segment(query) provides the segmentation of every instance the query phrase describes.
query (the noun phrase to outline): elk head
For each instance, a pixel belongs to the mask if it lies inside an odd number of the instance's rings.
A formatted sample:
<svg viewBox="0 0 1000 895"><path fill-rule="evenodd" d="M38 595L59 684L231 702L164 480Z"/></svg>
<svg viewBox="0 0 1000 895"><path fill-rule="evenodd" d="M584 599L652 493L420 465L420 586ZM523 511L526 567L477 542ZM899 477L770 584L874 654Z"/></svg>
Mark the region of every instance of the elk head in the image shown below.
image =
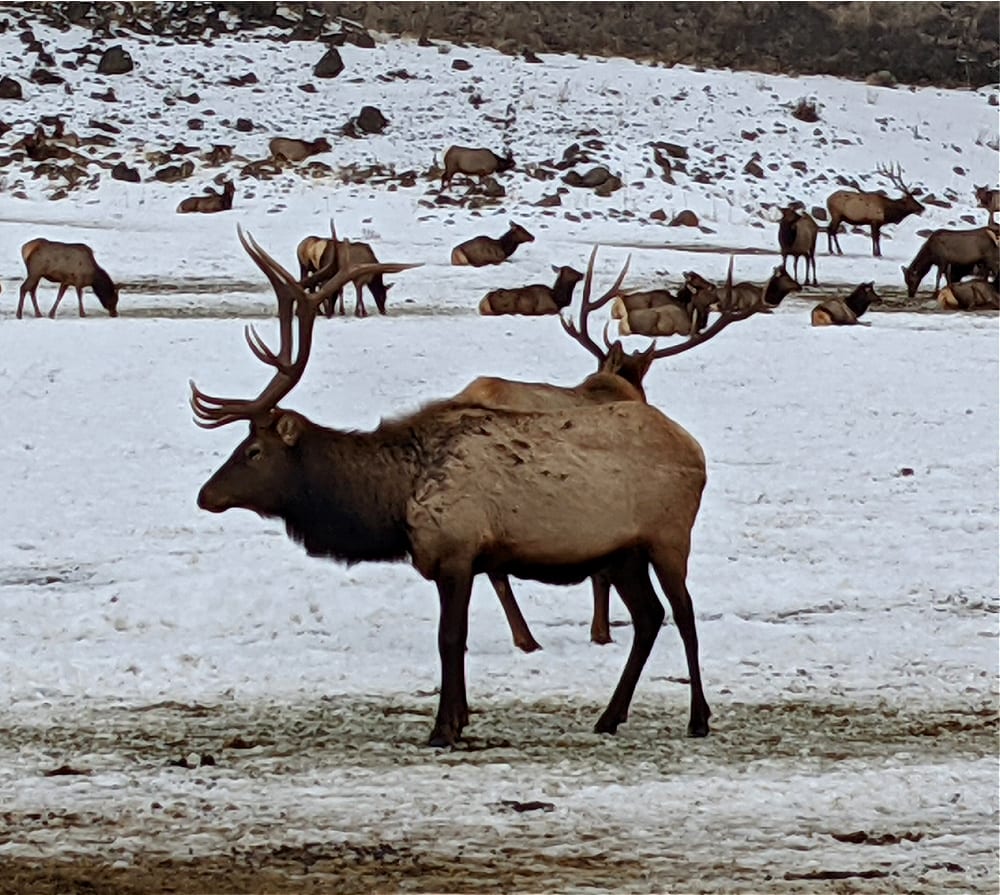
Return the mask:
<svg viewBox="0 0 1000 895"><path fill-rule="evenodd" d="M904 194L900 200L902 209L908 213L921 215L926 207L916 199L911 188L902 179L901 165L897 163L894 167L878 164L876 168L877 173L885 177Z"/></svg>

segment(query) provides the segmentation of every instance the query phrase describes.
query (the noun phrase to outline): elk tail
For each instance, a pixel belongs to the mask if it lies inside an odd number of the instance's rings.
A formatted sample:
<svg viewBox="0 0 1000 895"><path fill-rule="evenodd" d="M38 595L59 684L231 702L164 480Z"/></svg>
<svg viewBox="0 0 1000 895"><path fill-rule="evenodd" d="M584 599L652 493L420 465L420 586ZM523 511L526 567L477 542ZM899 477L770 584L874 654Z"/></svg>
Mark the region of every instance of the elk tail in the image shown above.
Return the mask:
<svg viewBox="0 0 1000 895"><path fill-rule="evenodd" d="M465 266L471 264L463 251L459 248L454 248L451 254L451 264L457 266Z"/></svg>

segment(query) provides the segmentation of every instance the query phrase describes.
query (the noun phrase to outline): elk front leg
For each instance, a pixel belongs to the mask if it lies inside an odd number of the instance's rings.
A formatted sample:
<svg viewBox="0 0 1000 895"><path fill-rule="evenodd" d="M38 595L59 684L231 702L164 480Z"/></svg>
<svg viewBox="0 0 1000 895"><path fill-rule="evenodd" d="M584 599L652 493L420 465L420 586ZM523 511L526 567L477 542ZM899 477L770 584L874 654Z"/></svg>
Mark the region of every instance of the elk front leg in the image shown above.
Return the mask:
<svg viewBox="0 0 1000 895"><path fill-rule="evenodd" d="M59 305L62 300L64 295L68 288L68 284L60 284L56 299L48 314L49 319L54 319Z"/></svg>
<svg viewBox="0 0 1000 895"><path fill-rule="evenodd" d="M463 728L469 722L465 680L465 656L468 626L468 615L472 581L471 569L457 572L442 571L436 581L440 599L440 614L438 642L441 665L441 681L439 703L436 721L428 744L436 747L453 746L458 742Z"/></svg>
<svg viewBox="0 0 1000 895"><path fill-rule="evenodd" d="M627 720L629 706L642 670L647 660L665 615L664 609L652 587L649 577L647 557L643 554L637 554L627 558L610 570L611 580L626 606L632 618L633 628L633 641L625 667L610 702L594 727L597 733L614 733L619 724Z"/></svg>
<svg viewBox="0 0 1000 895"><path fill-rule="evenodd" d="M489 577L503 608L516 647L527 653L541 649L540 645L533 636L521 612L510 585L509 578L505 575L491 575Z"/></svg>
<svg viewBox="0 0 1000 895"><path fill-rule="evenodd" d="M611 580L608 572L602 571L592 576L593 606L593 613L590 631L590 638L593 643L600 644L607 644L613 642L610 633L609 609Z"/></svg>
<svg viewBox="0 0 1000 895"><path fill-rule="evenodd" d="M880 240L880 225L874 222L871 226L872 241L873 247L873 257L881 257Z"/></svg>
<svg viewBox="0 0 1000 895"><path fill-rule="evenodd" d="M78 286L76 289L78 301L78 312L80 317L85 317L86 315L84 308L84 304L83 297L82 288Z"/></svg>

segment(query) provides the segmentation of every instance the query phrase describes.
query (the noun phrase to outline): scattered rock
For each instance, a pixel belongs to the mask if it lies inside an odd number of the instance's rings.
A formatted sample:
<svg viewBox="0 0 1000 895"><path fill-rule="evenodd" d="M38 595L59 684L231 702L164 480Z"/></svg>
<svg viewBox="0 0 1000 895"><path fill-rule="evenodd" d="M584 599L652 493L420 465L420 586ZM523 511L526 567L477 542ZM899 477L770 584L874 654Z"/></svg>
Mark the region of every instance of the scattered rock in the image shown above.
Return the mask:
<svg viewBox="0 0 1000 895"><path fill-rule="evenodd" d="M380 111L379 109L373 106L365 105L361 110L355 121L357 128L361 131L368 134L377 134L382 132L389 122Z"/></svg>
<svg viewBox="0 0 1000 895"><path fill-rule="evenodd" d="M762 179L766 176L757 159L752 159L743 167L743 173L749 174L755 177Z"/></svg>
<svg viewBox="0 0 1000 895"><path fill-rule="evenodd" d="M0 80L0 99L23 99L22 87L19 82L9 76L4 75Z"/></svg>
<svg viewBox="0 0 1000 895"><path fill-rule="evenodd" d="M561 198L558 192L544 196L538 201L534 205L538 207L552 207L561 206Z"/></svg>
<svg viewBox="0 0 1000 895"><path fill-rule="evenodd" d="M331 46L323 56L316 64L313 71L314 76L318 78L333 78L339 75L343 71L345 67L340 54L336 47Z"/></svg>
<svg viewBox="0 0 1000 895"><path fill-rule="evenodd" d="M650 220L661 221L666 221L667 217L666 212L662 209L658 209L653 211L650 215Z"/></svg>
<svg viewBox="0 0 1000 895"><path fill-rule="evenodd" d="M679 213L670 221L669 226L679 227L677 226L699 227L699 222L698 217L693 211L685 209Z"/></svg>
<svg viewBox="0 0 1000 895"><path fill-rule="evenodd" d="M233 128L237 131L247 133L254 131L254 124L250 119L244 118L237 118Z"/></svg>
<svg viewBox="0 0 1000 895"><path fill-rule="evenodd" d="M453 60L451 67L453 70L462 71L470 70L473 66L466 60L458 58Z"/></svg>
<svg viewBox="0 0 1000 895"><path fill-rule="evenodd" d="M120 44L111 47L103 53L97 67L97 73L107 75L117 75L131 72L134 67L132 57Z"/></svg>
<svg viewBox="0 0 1000 895"><path fill-rule="evenodd" d="M141 178L139 172L135 168L131 168L123 162L119 162L112 168L111 173L112 179L126 182L137 183L141 182Z"/></svg>
<svg viewBox="0 0 1000 895"><path fill-rule="evenodd" d="M897 87L897 81L890 70L878 70L868 75L865 79L866 85L893 88Z"/></svg>

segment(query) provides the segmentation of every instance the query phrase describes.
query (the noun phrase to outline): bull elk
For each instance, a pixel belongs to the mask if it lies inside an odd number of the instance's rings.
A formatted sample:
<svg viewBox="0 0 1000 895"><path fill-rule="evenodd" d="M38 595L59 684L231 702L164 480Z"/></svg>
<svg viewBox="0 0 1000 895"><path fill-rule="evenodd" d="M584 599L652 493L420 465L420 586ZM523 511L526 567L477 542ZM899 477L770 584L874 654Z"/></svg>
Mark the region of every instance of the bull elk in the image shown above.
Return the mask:
<svg viewBox="0 0 1000 895"><path fill-rule="evenodd" d="M467 265L478 267L501 263L511 256L520 244L533 242L535 237L523 227L511 221L507 231L498 238L479 236L464 242L451 251L451 265Z"/></svg>
<svg viewBox="0 0 1000 895"><path fill-rule="evenodd" d="M995 216L1000 210L1000 189L991 189L985 186L977 186L975 188L975 196L977 201L980 206L987 210L989 217L989 223L993 225Z"/></svg>
<svg viewBox="0 0 1000 895"><path fill-rule="evenodd" d="M894 170L881 165L877 166L878 173L889 178L890 182L904 193L900 198L891 198L878 193L843 190L835 191L827 200L827 207L831 218L827 228L828 242L828 252L832 254L835 246L838 254L842 254L837 233L842 222L870 227L874 257L881 257L880 233L883 226L900 222L911 214L921 215L925 208L914 196L910 188L903 182L901 168L898 164Z"/></svg>
<svg viewBox="0 0 1000 895"><path fill-rule="evenodd" d="M998 260L998 232L995 228L988 226L969 230L935 230L927 238L910 264L901 268L910 298L914 297L922 280L932 266L936 266L935 292L938 288L943 274L948 286L981 267L995 278L1000 268Z"/></svg>
<svg viewBox="0 0 1000 895"><path fill-rule="evenodd" d="M1000 292L995 284L987 280L978 278L954 283L941 289L938 293L937 300L940 307L946 310L972 310L981 309L1000 310Z"/></svg>
<svg viewBox="0 0 1000 895"><path fill-rule="evenodd" d="M479 178L480 184L486 176L514 169L515 161L509 149L504 156L500 156L488 149L466 147L454 145L446 150L443 160L444 166L441 177L441 189L449 188L454 175L460 173L470 179L474 176Z"/></svg>
<svg viewBox="0 0 1000 895"><path fill-rule="evenodd" d="M701 683L695 618L686 580L692 532L706 479L705 457L696 439L654 407L635 401L574 407L546 413L527 413L438 402L368 432L341 431L317 425L298 413L277 406L301 378L307 363L318 304L353 278L372 269L367 265L341 272L312 295L241 230L242 244L273 285L279 308L280 347L273 352L250 327L246 339L256 357L276 370L256 399L228 399L207 395L192 384L192 405L198 424L207 428L248 421L249 434L198 492L198 507L216 513L239 507L284 521L287 533L310 554L350 562L407 560L438 589L440 608L438 639L441 673L438 707L429 741L432 746L456 745L470 717L464 675L471 587L476 574L510 575L557 584L578 583L598 569L606 570L632 617L633 644L616 689L596 724L597 732L613 733L627 718L632 696L665 615L648 576L651 564L671 606L685 648L690 684L689 736L706 736L710 714ZM402 269L401 265L375 265L383 272ZM293 346L293 316L297 321L297 346Z"/></svg>
<svg viewBox="0 0 1000 895"><path fill-rule="evenodd" d="M626 352L620 341L609 342L605 326L603 350L589 335L589 315L615 298L628 269L628 259L616 281L605 294L596 299L590 299L594 264L597 250L595 246L588 263L578 321L576 325L559 316L564 330L596 358L598 369L577 385L568 387L545 383L516 381L497 377L479 377L450 400L458 404L491 407L528 412L547 412L567 409L577 406L633 401L647 402L642 381L655 359L673 356L695 347L716 335L732 322L749 317L749 312L724 312L707 330L696 333L684 342L668 346L659 346L654 342L645 350ZM507 575L491 575L490 579L502 605L516 646L527 653L540 648L518 606ZM611 579L605 571L592 574L593 612L590 630L590 641L599 644L611 643L609 610ZM710 286L695 273L688 275ZM731 286L731 266L727 289Z"/></svg>
<svg viewBox="0 0 1000 895"><path fill-rule="evenodd" d="M278 137L269 140L269 154L272 159L277 160L283 159L290 162L300 162L313 155L330 151L332 147L325 137L310 141Z"/></svg>
<svg viewBox="0 0 1000 895"><path fill-rule="evenodd" d="M177 209L177 213L215 213L231 209L235 191L233 181L228 180L223 183L222 192L218 192L210 188L206 188L207 195L187 198L181 201Z"/></svg>
<svg viewBox="0 0 1000 895"><path fill-rule="evenodd" d="M797 278L797 267L800 256L805 258L805 274L804 285L809 285L809 272L811 266L813 278L812 285L818 285L816 272L815 251L819 227L811 215L800 209L786 207L781 209L781 217L779 221L778 240L782 258L782 267L787 270L787 259L790 255L793 259L793 277Z"/></svg>
<svg viewBox="0 0 1000 895"><path fill-rule="evenodd" d="M814 307L811 312L811 326L846 325L870 325L859 320L871 304L881 301L881 297L876 293L873 282L861 283L845 298L835 298L824 301Z"/></svg>
<svg viewBox="0 0 1000 895"><path fill-rule="evenodd" d="M25 297L30 295L36 318L42 316L36 297L37 284L42 279L60 284L56 299L48 314L53 319L67 289L72 285L76 290L80 317L86 316L84 308L82 290L89 286L112 318L118 316L118 288L107 273L96 261L92 249L83 243L64 243L37 238L23 244L21 252L27 271L27 276L20 288L16 317L21 319Z"/></svg>
<svg viewBox="0 0 1000 895"><path fill-rule="evenodd" d="M298 246L297 255L302 273L301 284L308 290L315 288L328 280L340 270L355 265L379 264L378 260L369 244L338 238L333 221L331 219L331 238L306 237ZM356 292L355 317L369 316L363 300L362 288L367 287L381 316L386 313L387 294L392 284L385 284L381 272L377 271L353 278ZM343 290L339 289L325 304L327 317L332 317L338 305L340 315L346 315ZM316 269L310 274L306 272L307 265Z"/></svg>
<svg viewBox="0 0 1000 895"><path fill-rule="evenodd" d="M536 284L515 288L503 288L489 291L479 303L479 314L485 316L512 315L538 316L558 314L561 309L570 305L576 284L585 276L581 273L569 266L557 267L553 265L553 270L558 274L552 287L542 284Z"/></svg>

